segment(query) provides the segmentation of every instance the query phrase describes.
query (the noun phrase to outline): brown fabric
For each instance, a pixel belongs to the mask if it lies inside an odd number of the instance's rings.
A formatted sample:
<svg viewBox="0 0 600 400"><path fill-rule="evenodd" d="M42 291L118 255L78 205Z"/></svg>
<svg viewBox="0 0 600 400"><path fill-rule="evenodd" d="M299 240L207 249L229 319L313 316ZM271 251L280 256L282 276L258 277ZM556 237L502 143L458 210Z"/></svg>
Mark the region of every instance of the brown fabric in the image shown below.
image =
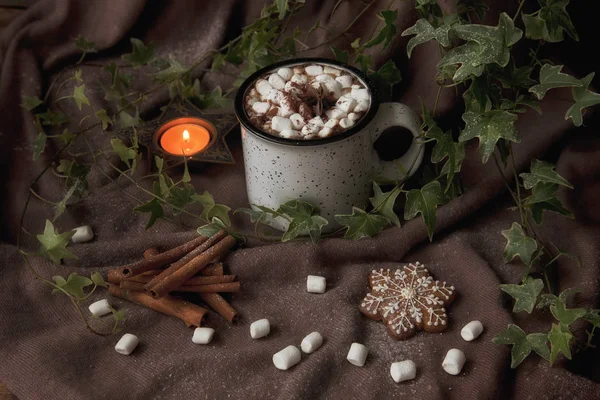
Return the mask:
<svg viewBox="0 0 600 400"><path fill-rule="evenodd" d="M253 242L229 256L225 264L244 283L242 293L232 295L232 304L243 318L233 326L211 313L208 325L217 329L214 341L206 347L192 344L192 333L178 320L115 299L113 304L128 311L124 331L140 336L141 346L128 358L112 350L120 336L96 337L85 330L66 298L50 294L50 288L34 279L15 248L19 219L29 185L59 145L51 142L39 162L31 162L31 142L36 134L30 115L19 107L20 94L39 95L62 68L78 58L71 39L81 33L96 43L100 52L90 57L94 64L107 64L129 49L128 36L155 42L160 55L172 54L186 63L235 36L241 27L259 15L263 1L101 1L49 0L37 3L5 31L0 42L1 173L7 185L2 201L0 305L0 377L20 399L138 399L159 398L314 399L459 398L597 398L599 373L596 350L576 355L573 361L552 366L533 356L515 371L511 370L509 347L492 344L493 335L515 320L530 333L549 328L549 314L513 315L497 284L518 281L523 266L502 263L503 242L499 233L516 219L493 164L480 165L476 142L470 144L462 174L469 191L439 210L436 241L429 243L420 218L356 243L337 238L314 244L307 242L272 244ZM596 206L600 190L600 142L591 129L571 130L571 122L562 120L567 104L556 90L544 105L545 114L527 113L517 123L524 142L515 147L518 169L527 168L532 157L548 157L558 162L558 171L577 187L560 193L577 218L571 221L548 214L539 233L580 258L581 264L565 258L559 259L560 288L581 287L580 303L591 308L599 302L600 216ZM71 206L55 225L62 231L88 223L97 234L92 242L70 246L80 259L60 267L38 258L32 264L44 277L101 271L140 259L147 248L169 249L192 238L194 226L186 229L162 220L145 232L146 216L130 211L135 204L123 191L144 198L127 180L119 180L120 189L94 167L90 176L90 193L81 203ZM367 289L367 274L372 268L395 267L397 262L418 261L426 263L436 278L454 283L460 296L450 309L450 326L445 334L419 334L404 343L390 340L383 326L360 315L357 305ZM417 109L420 97L431 109L438 89L433 80L438 51L430 45L417 47L410 62L405 57L406 38L397 38L384 54L375 54L379 65L392 55L403 68L404 80L395 97ZM235 208L246 206L242 156L237 133L228 137L238 164L231 166L210 165L192 171L196 191L210 190L218 201ZM323 26L339 32L357 15L360 1L342 1L332 19L329 14L336 1L309 1L297 19L306 30L319 18ZM290 344L299 345L303 337L316 329L326 338L323 347L288 372L274 369L271 355ZM410 358L419 366L416 381L396 385L389 375L390 362ZM81 67L94 108L106 105L98 83L103 73L100 67L86 64ZM27 232L39 233L53 211L34 198L24 221ZM455 377L446 374L440 366L447 349L463 348L468 360L462 375ZM353 341L364 343L371 349L365 368L354 367L344 359ZM59 199L63 183L50 173L37 183L37 191L48 198ZM460 339L459 330L472 319L480 319L486 328L482 337L470 344ZM304 282L308 274L326 275L330 289L323 295L307 294ZM269 337L255 341L249 338L249 323L267 317L274 326ZM400 32L412 24L416 17L412 2L398 1ZM455 91L443 90L439 108L450 120L457 110ZM370 35L376 20L370 12L353 29L351 37ZM143 111L151 111L165 103L166 91L153 96ZM106 143L108 135L96 130L88 136L95 144ZM35 237L23 232L24 241L30 249L36 248ZM77 110L65 101L62 105L77 123ZM322 29L310 44L322 43L327 35ZM580 64L571 66L581 75L593 70ZM568 55L570 44L549 49ZM204 82L218 82L222 75L204 76ZM489 19L496 20L499 10L495 1ZM385 8L388 1L373 4L372 12ZM247 227L245 219L236 215L234 223ZM328 55L328 48L321 48L313 55ZM107 293L99 292L93 299L104 298ZM64 76L74 73L70 65Z"/></svg>

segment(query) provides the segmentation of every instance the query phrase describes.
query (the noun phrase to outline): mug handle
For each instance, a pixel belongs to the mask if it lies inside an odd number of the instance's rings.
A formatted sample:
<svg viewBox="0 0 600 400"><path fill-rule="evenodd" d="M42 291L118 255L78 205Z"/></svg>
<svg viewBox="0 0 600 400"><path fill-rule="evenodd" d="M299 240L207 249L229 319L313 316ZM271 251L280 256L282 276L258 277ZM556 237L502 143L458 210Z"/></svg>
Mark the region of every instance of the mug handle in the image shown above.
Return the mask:
<svg viewBox="0 0 600 400"><path fill-rule="evenodd" d="M389 102L387 103L381 103L375 116L369 125L373 145L385 130L392 127L399 127L408 129L413 134L413 139L411 144L407 151L399 158L389 161L382 160L373 146L373 157L372 157L375 176L382 177L396 181L400 181L414 174L419 167L423 159L424 153L424 144L419 140L420 124L420 118L411 108L403 104L395 102Z"/></svg>

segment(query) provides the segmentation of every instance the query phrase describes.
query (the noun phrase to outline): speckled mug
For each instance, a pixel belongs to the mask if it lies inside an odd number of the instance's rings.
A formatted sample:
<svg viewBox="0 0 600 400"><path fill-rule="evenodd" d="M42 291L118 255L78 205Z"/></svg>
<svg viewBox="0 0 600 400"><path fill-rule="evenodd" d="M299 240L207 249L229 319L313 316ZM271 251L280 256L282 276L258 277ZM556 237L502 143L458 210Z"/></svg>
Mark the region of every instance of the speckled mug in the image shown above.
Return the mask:
<svg viewBox="0 0 600 400"><path fill-rule="evenodd" d="M267 66L247 78L238 91L235 102L236 114L241 126L248 200L251 205L260 205L275 209L291 199L301 199L318 206L329 223L323 230L330 231L339 227L333 215L352 213L352 206L365 207L371 194L373 177L381 175L395 180L405 179L407 171L411 175L419 166L423 157L423 144L416 140L419 134L419 116L407 106L399 103L378 103L376 91L366 77L357 69L329 59L307 58L285 61ZM300 140L281 138L262 131L251 124L245 112L244 101L246 92L259 77L269 71L308 63L333 66L357 77L371 91L371 107L357 124L344 132L324 139ZM391 127L407 128L413 135L413 142L403 156L392 161L382 161L374 148L374 144L384 130ZM280 217L269 222L272 227L281 230L287 229L287 222Z"/></svg>

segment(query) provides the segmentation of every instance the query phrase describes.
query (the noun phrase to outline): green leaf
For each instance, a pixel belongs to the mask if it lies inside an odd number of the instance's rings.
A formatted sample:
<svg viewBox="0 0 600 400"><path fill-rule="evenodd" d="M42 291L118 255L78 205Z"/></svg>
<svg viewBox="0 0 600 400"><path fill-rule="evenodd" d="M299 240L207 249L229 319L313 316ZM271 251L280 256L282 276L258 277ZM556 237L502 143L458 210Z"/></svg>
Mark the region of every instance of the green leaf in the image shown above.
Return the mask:
<svg viewBox="0 0 600 400"><path fill-rule="evenodd" d="M168 67L163 69L152 75L154 81L164 84L169 83L180 80L187 74L189 73L189 68L186 66L180 63L172 57L168 59Z"/></svg>
<svg viewBox="0 0 600 400"><path fill-rule="evenodd" d="M563 32L565 32L575 40L579 40L577 33L568 13L565 8L569 4L569 0L546 0L540 3L543 7L537 12L533 14L523 14L522 18L526 28L526 37L535 40L543 40L547 42L561 42L564 38Z"/></svg>
<svg viewBox="0 0 600 400"><path fill-rule="evenodd" d="M349 54L347 50L342 50L333 46L330 47L330 48L336 60L343 63L347 63L349 58Z"/></svg>
<svg viewBox="0 0 600 400"><path fill-rule="evenodd" d="M216 226L211 223L212 224L207 224L197 228L197 233L201 236L210 237L217 233L220 229L220 227Z"/></svg>
<svg viewBox="0 0 600 400"><path fill-rule="evenodd" d="M368 73L370 68L373 64L373 59L371 55L364 54L360 53L361 54L358 54L355 60L355 63L359 63L361 71L366 74L367 73Z"/></svg>
<svg viewBox="0 0 600 400"><path fill-rule="evenodd" d="M67 204L68 201L72 196L78 188L78 185L72 185L66 193L59 203L56 204L55 209L55 213L52 221L56 221L61 214L65 211Z"/></svg>
<svg viewBox="0 0 600 400"><path fill-rule="evenodd" d="M530 77L533 71L533 68L529 66L523 66L519 68L515 67L514 63L509 63L508 68L501 69L498 73L494 75L502 84L505 89L520 88L527 89L537 82Z"/></svg>
<svg viewBox="0 0 600 400"><path fill-rule="evenodd" d="M374 214L370 214L359 208L353 206L351 215L335 215L335 220L342 225L347 228L344 238L353 240L357 240L366 237L371 237L376 235L384 228L390 224L388 218L381 215Z"/></svg>
<svg viewBox="0 0 600 400"><path fill-rule="evenodd" d="M150 213L150 218L147 224L145 229L149 229L156 221L158 219L164 217L164 211L158 199L154 198L152 200L139 206L133 209L134 211L144 213Z"/></svg>
<svg viewBox="0 0 600 400"><path fill-rule="evenodd" d="M385 23L384 27L379 31L375 37L363 45L363 47L368 48L372 47L379 44L383 43L383 49L387 48L392 40L395 36L397 32L397 29L395 25L395 22L398 16L398 10L383 10L376 16L380 19Z"/></svg>
<svg viewBox="0 0 600 400"><path fill-rule="evenodd" d="M546 307L548 307L552 305L557 301L558 297L552 294L540 294L538 302L536 306L536 309L542 309Z"/></svg>
<svg viewBox="0 0 600 400"><path fill-rule="evenodd" d="M223 96L222 90L220 86L216 86L210 93L200 94L194 99L196 104L198 104L200 108L209 108L213 107L220 108L231 108L233 103L231 99Z"/></svg>
<svg viewBox="0 0 600 400"><path fill-rule="evenodd" d="M65 144L69 143L77 137L78 136L73 133L72 133L66 128L62 131L64 132L56 137L63 142Z"/></svg>
<svg viewBox="0 0 600 400"><path fill-rule="evenodd" d="M85 297L84 288L92 285L93 283L89 278L79 275L75 273L71 273L68 277L64 285L60 286L63 290L67 292L76 298L76 299L81 300Z"/></svg>
<svg viewBox="0 0 600 400"><path fill-rule="evenodd" d="M556 196L558 185L551 183L543 182L539 182L532 188L532 195L524 199L524 204L526 208L531 214L537 225L542 223L544 211L552 211L560 214L568 218L574 218L573 214L566 208L562 204Z"/></svg>
<svg viewBox="0 0 600 400"><path fill-rule="evenodd" d="M58 275L57 275L52 277L53 280L58 287L62 287L62 286L66 285L67 282L62 276ZM53 294L62 293L62 291L56 288L54 288L51 293Z"/></svg>
<svg viewBox="0 0 600 400"><path fill-rule="evenodd" d="M537 298L544 286L542 279L536 279L528 278L526 282L522 285L510 284L504 284L500 285L500 289L515 299L515 303L513 308L513 312L517 313L525 310L527 313L531 314L537 302Z"/></svg>
<svg viewBox="0 0 600 400"><path fill-rule="evenodd" d="M400 70L398 70L395 64L391 59L383 65L374 73L368 76L371 79L381 86L386 87L390 87L402 81Z"/></svg>
<svg viewBox="0 0 600 400"><path fill-rule="evenodd" d="M577 320L585 316L587 311L583 308L576 308L568 309L563 298L558 297L554 304L550 305L550 310L553 316L563 325L567 327L573 323Z"/></svg>
<svg viewBox="0 0 600 400"><path fill-rule="evenodd" d="M155 156L155 163L158 169L158 173L159 175L163 173L162 172L164 164L164 159L158 156Z"/></svg>
<svg viewBox="0 0 600 400"><path fill-rule="evenodd" d="M182 178L182 182L187 183L191 182L191 177L189 171L187 160L187 158L184 158L184 172ZM162 164L161 167L160 169L162 169Z"/></svg>
<svg viewBox="0 0 600 400"><path fill-rule="evenodd" d="M129 38L132 45L132 53L126 54L122 56L123 60L129 63L134 67L139 67L150 63L155 60L155 47L153 43L150 43L147 47L141 40L134 38Z"/></svg>
<svg viewBox="0 0 600 400"><path fill-rule="evenodd" d="M69 244L69 240L75 233L75 231L70 231L60 234L55 231L54 226L50 220L46 220L45 229L43 234L38 234L36 237L41 244L40 255L50 259L53 263L60 264L62 259L76 259L77 257L65 247Z"/></svg>
<svg viewBox="0 0 600 400"><path fill-rule="evenodd" d="M107 288L109 286L108 285L104 280L102 275L98 272L93 272L91 275L91 280L95 285Z"/></svg>
<svg viewBox="0 0 600 400"><path fill-rule="evenodd" d="M410 59L412 51L416 46L431 40L435 40L444 47L450 46L450 41L449 34L452 27L449 25L441 25L440 27L434 28L427 19L422 18L418 20L414 25L402 32L401 36L417 35L410 39L407 45L407 54Z"/></svg>
<svg viewBox="0 0 600 400"><path fill-rule="evenodd" d="M31 111L32 110L43 103L43 101L36 96L22 96L22 100L21 107L27 110L27 111Z"/></svg>
<svg viewBox="0 0 600 400"><path fill-rule="evenodd" d="M429 239L432 240L434 230L436 223L436 214L437 206L443 203L443 195L440 183L434 180L426 184L420 189L414 189L409 191L406 196L406 203L404 213L404 217L407 221L413 218L418 214L421 214L428 232Z"/></svg>
<svg viewBox="0 0 600 400"><path fill-rule="evenodd" d="M61 173L66 175L66 186L70 188L75 187L75 191L80 197L84 194L87 189L87 176L89 172L89 167L84 165L80 165L73 160L67 160L61 159L57 168L57 172Z"/></svg>
<svg viewBox="0 0 600 400"><path fill-rule="evenodd" d="M275 0L275 1L279 15L279 20L283 20L285 17L286 13L288 9L288 0Z"/></svg>
<svg viewBox="0 0 600 400"><path fill-rule="evenodd" d="M110 140L113 150L119 157L128 167L128 168L132 168L132 165L135 166L135 162L133 165L131 161L135 161L137 156L137 152L135 148L129 147L126 146L120 138L114 138Z"/></svg>
<svg viewBox="0 0 600 400"><path fill-rule="evenodd" d="M531 189L536 185L541 182L553 183L559 185L561 185L573 189L573 186L564 178L555 171L556 166L550 163L538 160L539 159L533 159L530 166L530 173L521 173L520 175L523 180L523 184L526 189Z"/></svg>
<svg viewBox="0 0 600 400"><path fill-rule="evenodd" d="M575 102L567 111L565 115L565 119L571 118L574 125L578 127L583 124L583 117L582 113L583 109L589 107L600 104L600 94L587 90L592 81L595 74L592 72L580 81L583 86L573 88L572 91L573 98Z"/></svg>
<svg viewBox="0 0 600 400"><path fill-rule="evenodd" d="M512 345L511 354L511 368L515 368L533 351L547 360L550 352L547 345L548 339L546 334L539 333L535 333L527 335L525 333L521 328L513 324L509 324L507 328L499 333L493 338L493 342L496 344Z"/></svg>
<svg viewBox="0 0 600 400"><path fill-rule="evenodd" d="M173 214L177 215L189 204L193 203L194 201L195 190L193 186L189 184L185 184L181 186L174 186L170 188L168 196L166 200L173 208Z"/></svg>
<svg viewBox="0 0 600 400"><path fill-rule="evenodd" d="M101 121L103 130L107 130L107 129L109 125L113 125L113 121L112 120L107 114L106 110L104 109L99 109L95 114L97 118Z"/></svg>
<svg viewBox="0 0 600 400"><path fill-rule="evenodd" d="M564 65L559 65L553 66L549 64L544 64L540 70L539 84L532 86L528 91L532 93L540 100L544 98L548 90L561 87L581 87L585 84L580 80L570 75L560 72Z"/></svg>
<svg viewBox="0 0 600 400"><path fill-rule="evenodd" d="M465 155L464 143L457 143L453 141L452 135L452 131L443 132L439 127L435 126L426 132L426 136L435 140L436 144L432 150L431 159L432 163L439 163L445 159L447 160L442 169L441 174L447 174L449 183L453 180L454 174L460 172Z"/></svg>
<svg viewBox="0 0 600 400"><path fill-rule="evenodd" d="M484 69L485 65L494 63L502 67L506 66L510 59L510 47L520 40L523 32L514 26L513 20L505 12L500 15L498 26L494 27L475 24L455 24L453 31L457 37L466 41L464 45L450 49L438 64L440 71L446 67L453 65L460 64L453 77L454 82L459 83L472 76L480 76Z"/></svg>
<svg viewBox="0 0 600 400"><path fill-rule="evenodd" d="M518 117L514 114L506 111L493 110L483 113L467 112L463 114L462 118L465 122L466 126L459 136L459 142L463 142L478 137L480 145L479 147L482 154L482 162L486 163L496 148L496 144L500 139L504 139L519 143L520 141L514 124Z"/></svg>
<svg viewBox="0 0 600 400"><path fill-rule="evenodd" d="M203 211L200 217L204 219L210 221L216 217L221 221L227 226L231 225L229 214L231 208L225 205L221 204L216 204L212 195L206 190L202 195L194 194L192 197L193 200L199 203L203 206Z"/></svg>
<svg viewBox="0 0 600 400"><path fill-rule="evenodd" d="M251 222L256 223L265 223L273 217L279 216L279 213L275 210L271 209L267 207L256 205L252 205L253 207L252 209L248 208L242 208L235 210L234 214L238 212L242 212L250 216Z"/></svg>
<svg viewBox="0 0 600 400"><path fill-rule="evenodd" d="M507 239L507 244L504 251L504 258L505 262L509 262L517 256L519 256L523 262L528 266L531 262L533 254L537 248L537 243L534 239L527 236L519 223L513 222L511 229L501 231L502 235Z"/></svg>
<svg viewBox="0 0 600 400"><path fill-rule="evenodd" d="M140 110L136 109L136 114L133 116L124 110L120 111L118 115L121 128L130 128L139 126L142 122L139 116L139 111Z"/></svg>
<svg viewBox="0 0 600 400"><path fill-rule="evenodd" d="M85 90L85 84L81 84L83 85L77 86L75 87L72 96L79 110L81 110L83 104L90 105L89 99L86 96L84 92Z"/></svg>
<svg viewBox="0 0 600 400"><path fill-rule="evenodd" d="M561 352L568 360L572 358L570 347L570 342L573 336L568 328L562 324L552 324L552 328L548 336L551 346L550 362L553 364L556 359Z"/></svg>
<svg viewBox="0 0 600 400"><path fill-rule="evenodd" d="M58 127L69 122L69 118L61 112L56 112L50 109L44 113L36 114L41 120L43 125L48 126L54 126Z"/></svg>
<svg viewBox="0 0 600 400"><path fill-rule="evenodd" d="M38 159L39 157L44 151L46 144L47 139L47 135L42 131L40 131L36 137L33 142L33 159L34 161Z"/></svg>
<svg viewBox="0 0 600 400"><path fill-rule="evenodd" d="M77 48L83 51L83 52L90 53L96 52L95 45L95 43L89 40L85 37L81 35L79 35L75 40L75 44Z"/></svg>
<svg viewBox="0 0 600 400"><path fill-rule="evenodd" d="M307 202L300 200L291 200L281 205L276 212L289 216L291 220L287 229L281 239L284 242L295 238L300 235L308 233L314 243L320 238L322 227L328 224L327 220L319 215L320 211L319 208Z"/></svg>
<svg viewBox="0 0 600 400"><path fill-rule="evenodd" d="M373 186L374 196L369 198L370 202L376 211L378 213L387 218L390 222L399 227L401 225L398 217L394 211L394 206L397 198L401 191L401 187L395 186L390 192L383 193L379 185L375 182L373 182Z"/></svg>
<svg viewBox="0 0 600 400"><path fill-rule="evenodd" d="M212 219L217 218L222 221L225 226L231 226L231 223L229 215L231 208L225 205L221 204L217 204L212 207L208 213L208 217L212 220Z"/></svg>
<svg viewBox="0 0 600 400"><path fill-rule="evenodd" d="M593 309L588 311L584 317L584 319L592 324L594 328L596 328L600 327L600 309Z"/></svg>

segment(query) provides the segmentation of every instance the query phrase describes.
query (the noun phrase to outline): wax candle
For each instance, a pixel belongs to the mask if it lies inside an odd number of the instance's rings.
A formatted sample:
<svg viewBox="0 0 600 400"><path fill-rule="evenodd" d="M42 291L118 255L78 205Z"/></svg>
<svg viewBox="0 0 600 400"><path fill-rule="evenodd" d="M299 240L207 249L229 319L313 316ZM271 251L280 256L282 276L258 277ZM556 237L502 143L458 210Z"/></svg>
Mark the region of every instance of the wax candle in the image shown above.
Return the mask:
<svg viewBox="0 0 600 400"><path fill-rule="evenodd" d="M206 127L192 123L182 123L171 126L163 132L159 139L160 147L165 151L173 155L184 156L191 156L205 149L208 145L211 139L211 135Z"/></svg>

